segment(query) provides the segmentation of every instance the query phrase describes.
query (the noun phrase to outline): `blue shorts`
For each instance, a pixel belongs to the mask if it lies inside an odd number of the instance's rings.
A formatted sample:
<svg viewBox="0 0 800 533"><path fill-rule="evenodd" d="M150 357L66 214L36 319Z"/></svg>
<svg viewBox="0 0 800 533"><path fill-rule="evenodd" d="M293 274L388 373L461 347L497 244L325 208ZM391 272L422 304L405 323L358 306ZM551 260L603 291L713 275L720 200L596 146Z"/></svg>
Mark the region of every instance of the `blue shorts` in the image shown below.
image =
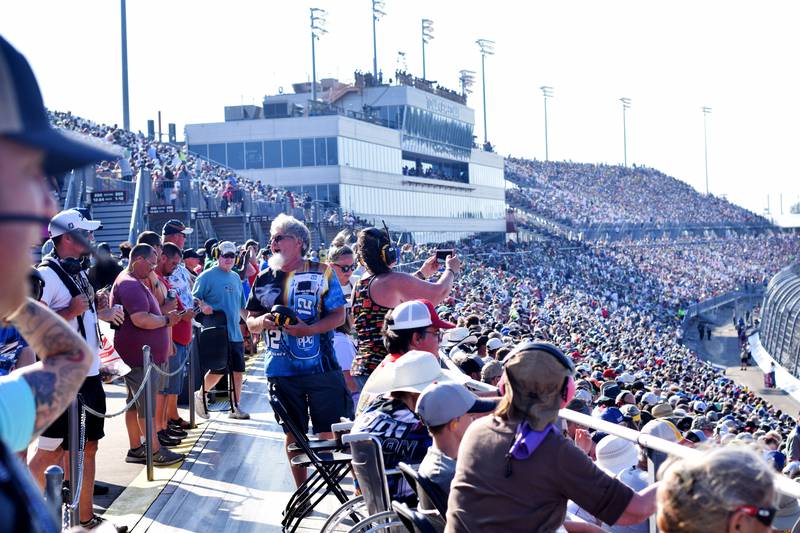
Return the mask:
<svg viewBox="0 0 800 533"><path fill-rule="evenodd" d="M167 383L162 391L162 394L170 394L179 395L182 391L185 380L186 372L186 364L188 356L188 346L183 346L179 344L175 343L176 353L168 359L169 373L175 372L179 368L183 369L175 375L167 378Z"/></svg>

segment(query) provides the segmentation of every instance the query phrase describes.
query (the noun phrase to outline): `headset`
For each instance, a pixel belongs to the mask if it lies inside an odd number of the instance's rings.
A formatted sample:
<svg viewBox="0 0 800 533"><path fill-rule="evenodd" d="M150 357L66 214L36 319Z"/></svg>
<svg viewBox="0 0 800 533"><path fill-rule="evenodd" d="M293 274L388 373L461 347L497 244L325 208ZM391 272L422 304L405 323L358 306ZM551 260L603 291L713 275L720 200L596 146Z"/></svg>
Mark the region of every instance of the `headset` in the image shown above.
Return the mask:
<svg viewBox="0 0 800 533"><path fill-rule="evenodd" d="M397 248L393 245L389 231L385 221L382 220L382 222L387 243L381 246L380 253L381 258L387 267L397 262L398 258L398 253Z"/></svg>
<svg viewBox="0 0 800 533"><path fill-rule="evenodd" d="M214 260L218 260L220 256L220 254L219 249L217 244L213 244L211 250L211 258Z"/></svg>
<svg viewBox="0 0 800 533"><path fill-rule="evenodd" d="M273 320L278 326L283 327L289 325L294 325L298 323L298 320L295 311L289 307L281 305L273 305L270 311L273 316Z"/></svg>

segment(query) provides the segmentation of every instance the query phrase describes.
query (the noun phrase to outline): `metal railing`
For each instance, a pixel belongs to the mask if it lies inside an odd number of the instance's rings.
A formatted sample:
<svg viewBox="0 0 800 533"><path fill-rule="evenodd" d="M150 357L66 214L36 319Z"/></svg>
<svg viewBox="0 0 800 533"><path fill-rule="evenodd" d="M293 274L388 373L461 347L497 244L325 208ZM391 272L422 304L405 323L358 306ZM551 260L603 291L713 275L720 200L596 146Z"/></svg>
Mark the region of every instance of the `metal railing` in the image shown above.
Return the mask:
<svg viewBox="0 0 800 533"><path fill-rule="evenodd" d="M155 386L151 378L154 372L166 377L172 377L183 371L184 365L171 372L166 372L151 360L151 347L145 344L142 348L144 375L139 389L132 394L132 399L119 410L113 413L101 413L87 406L77 398L73 401L68 409L69 426L70 496L69 501L63 501L61 488L65 472L57 465L49 466L45 473L45 499L49 507L65 529L79 525L79 506L84 466L83 461L85 442L86 415L104 418L111 418L123 415L131 408L144 393L145 413L145 450L147 477L148 481L154 481L153 444L154 426ZM189 387L194 387L194 366L189 356L185 365L188 369ZM195 417L194 404L190 396L189 407L190 427L195 428Z"/></svg>

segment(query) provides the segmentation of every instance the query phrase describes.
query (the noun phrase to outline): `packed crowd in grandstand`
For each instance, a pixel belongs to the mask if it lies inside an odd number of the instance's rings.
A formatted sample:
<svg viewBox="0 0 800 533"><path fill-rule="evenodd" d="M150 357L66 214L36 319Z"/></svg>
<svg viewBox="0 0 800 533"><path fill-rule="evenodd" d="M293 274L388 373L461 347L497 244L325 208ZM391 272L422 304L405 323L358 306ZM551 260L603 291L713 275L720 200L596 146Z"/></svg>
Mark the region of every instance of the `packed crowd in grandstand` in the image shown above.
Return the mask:
<svg viewBox="0 0 800 533"><path fill-rule="evenodd" d="M311 514L319 487L341 482L347 469L331 468L321 451L354 452L365 440L379 447L378 485L353 460L354 478L367 502L373 490L388 490L394 511L439 531L649 531L646 519L655 515L660 531L795 531L800 517L797 499L776 496L776 479L800 476L800 430L795 413L785 413L701 358L686 345L680 318L688 305L746 284L763 285L784 265L797 260L800 242L782 235L589 244L550 235L542 241L520 244L451 243L451 248L407 245L398 250L387 228L343 229L329 248L314 250L308 225L283 213L272 219L268 243L208 240L200 250L184 247L192 229L176 219L121 246L119 257L90 241L102 222L75 208L59 212L45 186L46 175L65 172L76 165L97 163L99 176L130 181L143 167L154 173L154 196L162 202L182 202L180 181L196 182L235 214L243 208L236 189L270 202L305 202L293 194L250 181L165 143L61 113L50 113L35 99L14 103L42 120L31 121L33 131L0 131L0 187L17 195L0 194L0 212L5 218L0 234L8 259L0 263L0 352L11 361L0 384L0 530L56 531L40 495L46 466L64 463L71 433L63 410L80 392L81 439L82 490L74 512L84 529L104 526L92 505L96 450L103 445L106 396L101 380L117 379L128 391L125 421L129 447L119 461L165 467L186 459L174 450L191 428L178 409L178 397L187 386L191 406L202 419L212 418L209 394L227 375L230 425L251 418L241 406L247 352L259 349L270 390L260 405L270 404L285 434L287 464L298 490L285 508L284 527ZM699 195L684 184L650 169L511 160L506 175L520 187L509 192L509 202L568 225L595 223L752 223L761 219L722 200ZM679 445L709 451L672 461L626 439L571 420L565 409ZM46 223L53 250L32 272L25 249L37 236ZM80 143L47 125L47 116L57 126L101 138L128 151L116 160L107 147ZM16 59L13 82L32 91L38 86L25 60ZM184 378L186 363L195 352L203 371L199 388ZM153 407L139 394L146 381L156 384ZM351 449L335 427L350 420ZM0 38L0 66L15 50ZM758 309L750 309L744 327L758 328ZM649 461L661 466L658 483L647 472ZM13 452L27 459L34 484ZM100 321L115 331L103 340ZM402 462L415 466L410 483ZM31 457L25 457L30 442L37 443ZM311 426L320 440L306 438Z"/></svg>
<svg viewBox="0 0 800 533"><path fill-rule="evenodd" d="M580 227L595 224L667 224L766 223L764 219L723 199L700 194L687 184L654 169L638 166L628 167L567 162L548 162L508 157L506 161L506 179L518 186L507 192L507 201L512 206L529 210L569 226Z"/></svg>

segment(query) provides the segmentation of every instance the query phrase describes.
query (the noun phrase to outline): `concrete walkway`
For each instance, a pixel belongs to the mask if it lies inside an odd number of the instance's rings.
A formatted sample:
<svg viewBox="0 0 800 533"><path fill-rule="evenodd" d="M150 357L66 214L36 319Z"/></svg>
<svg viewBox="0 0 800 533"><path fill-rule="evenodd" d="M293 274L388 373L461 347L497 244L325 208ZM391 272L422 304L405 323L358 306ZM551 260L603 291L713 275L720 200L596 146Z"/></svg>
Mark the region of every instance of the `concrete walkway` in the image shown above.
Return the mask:
<svg viewBox="0 0 800 533"><path fill-rule="evenodd" d="M725 375L732 379L736 383L747 387L770 403L776 408L795 416L800 410L800 402L782 389L769 389L764 387L764 374L758 366L751 366L744 370L740 370L740 354L739 343L736 330L732 323L733 305L729 305L718 309L714 313L703 316L705 322L712 326L712 340L698 340L697 321L693 320L689 325L687 338L685 342L689 347L696 351L701 358L725 369Z"/></svg>

